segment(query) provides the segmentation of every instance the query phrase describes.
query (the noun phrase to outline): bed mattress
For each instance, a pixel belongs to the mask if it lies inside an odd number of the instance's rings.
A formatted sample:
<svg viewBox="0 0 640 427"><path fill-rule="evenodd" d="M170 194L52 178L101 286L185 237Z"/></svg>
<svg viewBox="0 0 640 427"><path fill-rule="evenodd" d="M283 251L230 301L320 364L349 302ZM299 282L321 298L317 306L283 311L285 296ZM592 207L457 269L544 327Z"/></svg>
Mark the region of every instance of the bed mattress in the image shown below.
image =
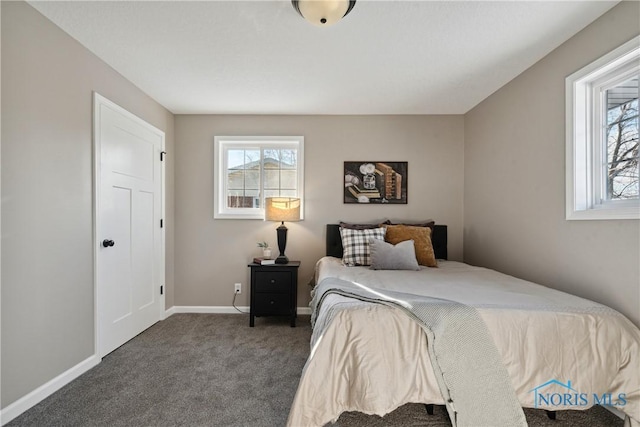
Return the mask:
<svg viewBox="0 0 640 427"><path fill-rule="evenodd" d="M621 314L601 304L487 269L452 261L439 261L439 268L423 268L418 271L402 271L372 270L366 267L344 267L339 258L325 257L317 263L316 282L333 277L353 282L382 291L389 290L452 300L475 307L490 332L522 406L552 410L586 409L596 404L608 404L626 414L628 425L640 427L640 330ZM383 415L406 403L443 404L426 347L426 336L420 327L400 310L388 306L361 302L338 295L329 295L322 307L331 307L333 313L321 336L314 327L311 354L305 366L289 417L289 426L323 425L336 420L343 411L357 411L369 414ZM323 313L316 313L321 321Z"/></svg>

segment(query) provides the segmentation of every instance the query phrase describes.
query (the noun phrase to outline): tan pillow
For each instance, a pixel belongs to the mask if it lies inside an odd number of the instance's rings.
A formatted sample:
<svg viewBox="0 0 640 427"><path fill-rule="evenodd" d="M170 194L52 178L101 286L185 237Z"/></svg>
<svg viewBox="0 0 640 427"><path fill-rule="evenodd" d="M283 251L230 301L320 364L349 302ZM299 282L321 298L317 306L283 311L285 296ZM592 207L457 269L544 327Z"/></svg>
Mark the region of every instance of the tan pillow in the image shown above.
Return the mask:
<svg viewBox="0 0 640 427"><path fill-rule="evenodd" d="M425 221L420 223L395 223L388 221L387 220L386 224L393 225L403 225L407 226L426 227L430 227L433 233L433 230L435 225L435 221L431 219L429 219ZM385 223L381 224L384 225Z"/></svg>
<svg viewBox="0 0 640 427"><path fill-rule="evenodd" d="M431 240L431 228L427 227L422 227L399 225L386 225L385 241L395 245L403 241L410 240L414 240L415 244L416 257L420 265L431 267L438 267Z"/></svg>

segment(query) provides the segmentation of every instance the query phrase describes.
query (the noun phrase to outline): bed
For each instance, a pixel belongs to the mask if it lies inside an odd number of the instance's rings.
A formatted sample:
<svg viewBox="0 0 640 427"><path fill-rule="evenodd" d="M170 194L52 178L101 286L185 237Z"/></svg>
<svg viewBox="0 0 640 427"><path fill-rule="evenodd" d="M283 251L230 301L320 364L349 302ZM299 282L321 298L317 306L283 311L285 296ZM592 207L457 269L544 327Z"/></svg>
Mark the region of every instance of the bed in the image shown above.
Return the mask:
<svg viewBox="0 0 640 427"><path fill-rule="evenodd" d="M394 291L455 301L475 309L484 322L506 370L517 399L522 407L545 409L551 411L570 409L584 410L596 404L608 405L625 414L625 426L640 427L640 330L621 314L603 305L491 270L447 260L447 226L436 225L432 230L432 243L439 268L420 267L418 271L373 270L366 266L347 267L342 264L342 248L339 226L330 223L327 227L327 255L317 263L316 284L331 280L360 284L382 291ZM343 411L355 411L383 416L406 403L445 404L427 349L429 343L422 327L395 306L354 300L342 295L329 295L312 318L321 318L325 310L332 310L332 317L320 331L314 326L311 352L304 368L288 420L290 426L321 426L335 421Z"/></svg>

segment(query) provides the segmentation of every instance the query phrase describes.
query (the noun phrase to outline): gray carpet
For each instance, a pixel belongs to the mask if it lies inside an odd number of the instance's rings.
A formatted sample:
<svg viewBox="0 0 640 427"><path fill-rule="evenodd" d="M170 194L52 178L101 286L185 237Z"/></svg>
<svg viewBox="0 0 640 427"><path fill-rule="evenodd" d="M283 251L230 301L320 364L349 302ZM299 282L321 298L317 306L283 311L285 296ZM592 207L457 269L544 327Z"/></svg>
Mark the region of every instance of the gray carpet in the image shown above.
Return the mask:
<svg viewBox="0 0 640 427"><path fill-rule="evenodd" d="M287 318L257 318L255 328L248 328L248 315L234 315L176 314L152 327L106 357L103 362L11 422L8 426L258 426L272 427L284 426L303 366L309 351L310 328L308 316L300 316L297 328L289 328ZM444 407L436 407L434 416L427 415L423 405L409 403L384 417L370 416L357 413L344 413L335 425L342 427L423 426L435 427L450 426ZM595 407L587 411L559 411L557 421L550 421L542 410L524 410L530 426L558 427L571 426L622 426L622 421L601 407Z"/></svg>

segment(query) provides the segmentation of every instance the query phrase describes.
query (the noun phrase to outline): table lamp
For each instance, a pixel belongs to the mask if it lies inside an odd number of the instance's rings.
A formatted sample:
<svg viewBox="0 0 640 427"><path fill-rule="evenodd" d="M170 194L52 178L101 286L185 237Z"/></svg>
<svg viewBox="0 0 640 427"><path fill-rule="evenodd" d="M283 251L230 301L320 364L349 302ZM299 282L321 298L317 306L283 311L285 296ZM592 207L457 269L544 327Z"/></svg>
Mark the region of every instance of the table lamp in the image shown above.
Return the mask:
<svg viewBox="0 0 640 427"><path fill-rule="evenodd" d="M277 229L277 234L278 246L280 253L274 262L277 264L287 264L289 261L285 254L286 243L287 239L287 228L284 224L284 221L300 221L300 198L278 197L267 197L265 200L265 220L272 221L280 221L281 225Z"/></svg>

